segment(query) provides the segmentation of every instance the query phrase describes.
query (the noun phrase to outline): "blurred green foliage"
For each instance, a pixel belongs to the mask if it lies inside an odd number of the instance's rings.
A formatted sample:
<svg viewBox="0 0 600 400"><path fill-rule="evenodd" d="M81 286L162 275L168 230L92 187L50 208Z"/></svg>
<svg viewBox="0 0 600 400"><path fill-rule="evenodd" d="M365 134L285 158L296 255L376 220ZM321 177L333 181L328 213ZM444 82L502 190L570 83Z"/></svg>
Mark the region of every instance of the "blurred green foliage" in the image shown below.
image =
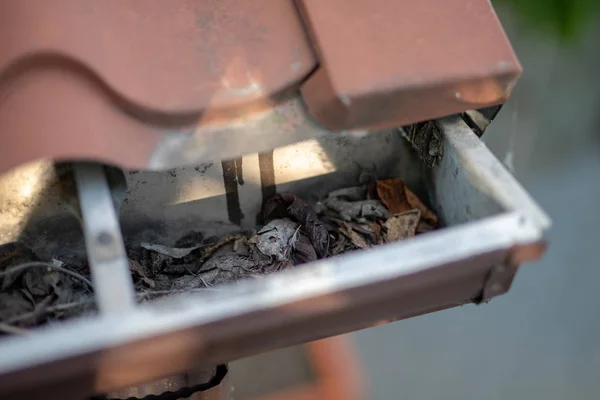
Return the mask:
<svg viewBox="0 0 600 400"><path fill-rule="evenodd" d="M536 28L540 29L549 34L558 35L561 39L570 40L576 39L595 19L600 11L600 0L493 0L494 3L502 3L509 4L524 21Z"/></svg>

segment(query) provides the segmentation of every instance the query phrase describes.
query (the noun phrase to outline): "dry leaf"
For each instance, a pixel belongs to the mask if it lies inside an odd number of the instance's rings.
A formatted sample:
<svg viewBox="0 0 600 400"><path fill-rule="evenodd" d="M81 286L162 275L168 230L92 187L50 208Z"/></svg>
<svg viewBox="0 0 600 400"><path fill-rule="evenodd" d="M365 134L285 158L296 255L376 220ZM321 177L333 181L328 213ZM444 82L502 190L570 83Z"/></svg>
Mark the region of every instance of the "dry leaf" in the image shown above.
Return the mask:
<svg viewBox="0 0 600 400"><path fill-rule="evenodd" d="M247 239L246 237L241 237L235 241L233 245L233 251L240 255L246 256L250 256L249 251Z"/></svg>
<svg viewBox="0 0 600 400"><path fill-rule="evenodd" d="M330 198L325 201L327 208L337 215L341 219L348 222L354 220L365 224L368 220L379 219L385 219L389 218L390 214L387 208L378 200L366 200L351 202L334 198Z"/></svg>
<svg viewBox="0 0 600 400"><path fill-rule="evenodd" d="M156 284L155 283L152 279L148 278L148 277L143 267L137 262L131 259L129 259L129 263L130 269L138 275L144 283L146 283L150 288L154 288Z"/></svg>
<svg viewBox="0 0 600 400"><path fill-rule="evenodd" d="M407 126L403 128L404 137L407 139L421 160L425 162L427 166L431 168L437 163L441 162L444 152L444 141L441 133L434 121L426 121Z"/></svg>
<svg viewBox="0 0 600 400"><path fill-rule="evenodd" d="M353 230L350 225L340 220L340 232L351 240L352 243L357 247L363 249L368 247L368 245L362 236Z"/></svg>
<svg viewBox="0 0 600 400"><path fill-rule="evenodd" d="M383 243L383 240L381 232L381 227L380 223L374 222L369 225L369 227L374 234L375 244L379 245Z"/></svg>
<svg viewBox="0 0 600 400"><path fill-rule="evenodd" d="M143 242L139 244L141 247L151 251L157 252L157 253L177 259L182 258L188 255L195 250L196 250L203 246L196 246L188 248L183 248L169 247L157 244L147 243Z"/></svg>
<svg viewBox="0 0 600 400"><path fill-rule="evenodd" d="M348 224L353 230L359 234L364 238L369 239L369 244L382 244L381 231L381 227L379 223L375 222L368 224L360 224L349 222Z"/></svg>
<svg viewBox="0 0 600 400"><path fill-rule="evenodd" d="M377 193L380 199L387 208L392 214L396 214L408 211L411 209L405 194L405 183L400 179L388 179L386 180L378 180L376 183Z"/></svg>
<svg viewBox="0 0 600 400"><path fill-rule="evenodd" d="M71 301L73 297L73 284L70 278L66 275L62 273L54 271L54 272L47 273L44 277L44 280L52 287L53 291L56 296L56 303L67 303Z"/></svg>
<svg viewBox="0 0 600 400"><path fill-rule="evenodd" d="M383 225L387 232L386 239L387 242L402 240L415 236L417 227L418 226L421 214L419 210L415 209L404 213L394 215L386 221Z"/></svg>
<svg viewBox="0 0 600 400"><path fill-rule="evenodd" d="M290 218L301 225L303 231L309 238L319 259L326 257L328 253L329 241L329 234L326 228L319 220L315 212L309 204L295 195L287 193L282 193L274 196L267 200L263 207L263 216L267 221L276 218Z"/></svg>
<svg viewBox="0 0 600 400"><path fill-rule="evenodd" d="M298 239L297 234L300 228L299 224L287 218L282 218L273 220L266 225L257 233L258 239L255 245L258 250L263 254L267 256L272 257L279 261L284 261L289 260L292 251Z"/></svg>
<svg viewBox="0 0 600 400"><path fill-rule="evenodd" d="M348 225L355 231L360 234L365 235L372 236L376 233L370 228L370 224L361 224L350 222L348 222ZM375 224L377 223L372 223Z"/></svg>
<svg viewBox="0 0 600 400"><path fill-rule="evenodd" d="M408 201L412 208L418 209L421 213L421 218L434 228L438 227L438 219L437 215L426 206L421 201L412 191L405 186L406 197Z"/></svg>
<svg viewBox="0 0 600 400"><path fill-rule="evenodd" d="M343 252L346 246L348 240L345 235L341 234L336 228L336 234L332 235L331 244L329 250L329 256L334 256L339 254Z"/></svg>
<svg viewBox="0 0 600 400"><path fill-rule="evenodd" d="M340 198L349 201L358 201L365 200L367 196L367 186L357 186L355 187L349 187L336 190L331 192L326 196L329 198Z"/></svg>
<svg viewBox="0 0 600 400"><path fill-rule="evenodd" d="M377 180L377 192L381 200L392 214L396 214L410 211L417 208L421 213L421 217L430 225L436 229L438 222L437 215L426 206L404 183L401 179Z"/></svg>
<svg viewBox="0 0 600 400"><path fill-rule="evenodd" d="M299 233L298 240L295 244L293 255L294 266L295 265L306 263L314 261L318 259L316 252L309 238L303 233Z"/></svg>
<svg viewBox="0 0 600 400"><path fill-rule="evenodd" d="M381 233L381 227L379 223L374 222L370 224L369 227L370 230L377 235L380 235Z"/></svg>

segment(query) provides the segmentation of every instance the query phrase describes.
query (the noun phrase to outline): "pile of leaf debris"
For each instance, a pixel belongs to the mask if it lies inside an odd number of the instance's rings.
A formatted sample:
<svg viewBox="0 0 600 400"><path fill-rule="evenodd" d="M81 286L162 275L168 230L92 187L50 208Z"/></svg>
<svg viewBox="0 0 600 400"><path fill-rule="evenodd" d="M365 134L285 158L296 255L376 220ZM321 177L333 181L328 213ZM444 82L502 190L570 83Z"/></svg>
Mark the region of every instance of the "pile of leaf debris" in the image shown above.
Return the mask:
<svg viewBox="0 0 600 400"><path fill-rule="evenodd" d="M332 240L329 247L328 255L333 256L355 250L405 239L434 230L438 227L438 217L399 179L379 180L373 185L345 188L330 193L316 208L319 218L326 224Z"/></svg>
<svg viewBox="0 0 600 400"><path fill-rule="evenodd" d="M378 180L372 184L336 190L313 206L292 194L278 194L264 203L262 215L266 223L259 231L245 231L219 238L205 238L199 233L193 233L181 239L172 247L149 243L142 243L128 250L129 263L135 285L138 301L142 302L166 296L206 289L245 279L256 278L312 261L407 238L438 228L438 218L400 179ZM44 261L37 258L33 251L18 243L12 243L0 247L0 333L23 333L30 327L57 322L71 317L95 312L93 289L87 265L67 265L59 260Z"/></svg>

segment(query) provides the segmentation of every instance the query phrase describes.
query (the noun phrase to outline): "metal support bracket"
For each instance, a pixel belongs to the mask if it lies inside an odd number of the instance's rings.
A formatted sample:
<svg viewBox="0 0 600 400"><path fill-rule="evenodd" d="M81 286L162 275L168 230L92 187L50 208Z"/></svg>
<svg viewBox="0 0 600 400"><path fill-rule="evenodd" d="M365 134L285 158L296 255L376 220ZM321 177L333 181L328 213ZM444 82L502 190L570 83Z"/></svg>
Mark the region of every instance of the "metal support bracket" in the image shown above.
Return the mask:
<svg viewBox="0 0 600 400"><path fill-rule="evenodd" d="M94 288L99 310L103 313L110 314L129 312L135 305L135 295L128 261L117 215L104 167L99 164L75 164L74 169L78 195L85 242Z"/></svg>

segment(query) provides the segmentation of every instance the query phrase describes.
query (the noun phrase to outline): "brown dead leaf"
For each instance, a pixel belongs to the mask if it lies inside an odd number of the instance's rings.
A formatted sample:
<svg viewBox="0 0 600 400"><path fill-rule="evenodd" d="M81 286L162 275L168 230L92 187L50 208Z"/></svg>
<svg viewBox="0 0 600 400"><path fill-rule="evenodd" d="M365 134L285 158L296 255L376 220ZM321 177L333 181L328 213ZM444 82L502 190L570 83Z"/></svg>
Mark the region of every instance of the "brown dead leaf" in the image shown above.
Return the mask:
<svg viewBox="0 0 600 400"><path fill-rule="evenodd" d="M343 252L346 246L348 240L345 235L341 234L336 227L336 233L330 236L329 256L334 256L339 254Z"/></svg>
<svg viewBox="0 0 600 400"><path fill-rule="evenodd" d="M379 223L375 222L374 222L370 224L369 227L370 230L377 235L380 235L381 233L381 226Z"/></svg>
<svg viewBox="0 0 600 400"><path fill-rule="evenodd" d="M383 243L382 231L380 223L376 222L373 222L373 223L369 225L369 227L374 233L374 238L375 244L379 245Z"/></svg>
<svg viewBox="0 0 600 400"><path fill-rule="evenodd" d="M376 233L371 229L370 224L361 224L350 222L348 222L348 225L355 231L360 234L370 236L372 236Z"/></svg>
<svg viewBox="0 0 600 400"><path fill-rule="evenodd" d="M381 235L381 226L378 222L374 222L370 224L360 224L349 222L348 225L356 232L364 238L367 239L369 244L382 244L383 242Z"/></svg>
<svg viewBox="0 0 600 400"><path fill-rule="evenodd" d="M415 236L417 227L419 223L421 212L417 209L392 216L383 225L387 232L386 239L387 242L392 242L409 238Z"/></svg>
<svg viewBox="0 0 600 400"><path fill-rule="evenodd" d="M362 236L352 229L350 225L345 222L340 221L340 226L339 231L345 236L349 238L353 245L359 248L363 249L368 247L368 244Z"/></svg>
<svg viewBox="0 0 600 400"><path fill-rule="evenodd" d="M438 218L436 214L426 206L421 201L411 190L406 187L405 188L406 197L412 208L417 208L421 213L421 218L434 228L437 228L438 224Z"/></svg>
<svg viewBox="0 0 600 400"><path fill-rule="evenodd" d="M396 214L411 210L410 204L408 202L405 192L405 183L400 179L387 179L385 180L378 180L376 183L377 193L380 199L392 214Z"/></svg>
<svg viewBox="0 0 600 400"><path fill-rule="evenodd" d="M437 215L426 206L404 183L401 179L377 180L377 192L381 200L392 214L397 214L407 212L417 208L421 213L421 218L434 228L438 227L438 220Z"/></svg>

